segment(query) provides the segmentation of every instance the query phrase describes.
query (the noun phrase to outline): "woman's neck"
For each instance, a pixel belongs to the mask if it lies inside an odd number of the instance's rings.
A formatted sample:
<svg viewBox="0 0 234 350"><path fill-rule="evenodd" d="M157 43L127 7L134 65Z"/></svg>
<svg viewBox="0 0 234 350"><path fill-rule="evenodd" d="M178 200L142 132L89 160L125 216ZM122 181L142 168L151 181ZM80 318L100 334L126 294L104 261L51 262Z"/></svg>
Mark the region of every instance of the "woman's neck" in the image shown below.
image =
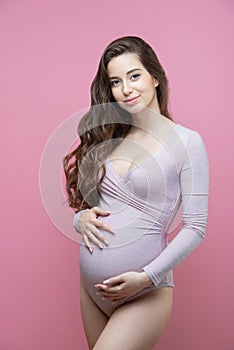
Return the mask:
<svg viewBox="0 0 234 350"><path fill-rule="evenodd" d="M167 118L160 113L160 109L152 109L146 108L141 111L137 113L132 114L132 126L130 131L131 133L135 133L144 134L144 132L150 131L157 130L164 124Z"/></svg>

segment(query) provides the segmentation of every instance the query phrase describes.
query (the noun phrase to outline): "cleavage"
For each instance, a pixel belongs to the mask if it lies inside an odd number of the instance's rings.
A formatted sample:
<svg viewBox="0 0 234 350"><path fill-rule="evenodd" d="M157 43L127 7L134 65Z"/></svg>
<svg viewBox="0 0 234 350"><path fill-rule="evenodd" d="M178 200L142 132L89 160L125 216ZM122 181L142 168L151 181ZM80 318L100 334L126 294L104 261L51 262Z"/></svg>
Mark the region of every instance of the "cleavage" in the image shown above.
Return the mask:
<svg viewBox="0 0 234 350"><path fill-rule="evenodd" d="M141 163L148 159L157 153L163 148L161 143L157 141L157 146L154 139L154 148L151 144L151 147L134 142L130 142L124 145L123 146L123 142L118 146L116 148L108 158L108 160L115 171L119 177L124 178L131 170L135 168Z"/></svg>

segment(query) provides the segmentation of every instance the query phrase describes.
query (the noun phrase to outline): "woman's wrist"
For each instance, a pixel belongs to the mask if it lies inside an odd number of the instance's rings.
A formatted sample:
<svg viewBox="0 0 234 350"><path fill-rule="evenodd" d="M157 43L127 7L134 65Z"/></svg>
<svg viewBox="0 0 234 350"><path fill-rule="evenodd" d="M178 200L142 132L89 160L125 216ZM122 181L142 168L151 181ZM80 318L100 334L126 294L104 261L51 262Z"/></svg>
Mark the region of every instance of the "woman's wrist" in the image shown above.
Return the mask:
<svg viewBox="0 0 234 350"><path fill-rule="evenodd" d="M153 285L153 282L150 278L145 271L141 272L140 272L142 279L142 283L144 287L144 288L149 286Z"/></svg>
<svg viewBox="0 0 234 350"><path fill-rule="evenodd" d="M86 211L90 209L84 209L79 211L74 215L73 220L73 226L76 231L79 232L78 229L78 222L81 214Z"/></svg>

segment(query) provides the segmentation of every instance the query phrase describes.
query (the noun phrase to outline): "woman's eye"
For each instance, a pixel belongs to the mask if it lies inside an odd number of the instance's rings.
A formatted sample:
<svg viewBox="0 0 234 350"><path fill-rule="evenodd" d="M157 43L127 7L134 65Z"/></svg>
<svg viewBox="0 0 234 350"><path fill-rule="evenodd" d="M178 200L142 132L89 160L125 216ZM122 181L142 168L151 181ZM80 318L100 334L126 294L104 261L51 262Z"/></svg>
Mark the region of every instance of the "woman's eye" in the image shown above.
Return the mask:
<svg viewBox="0 0 234 350"><path fill-rule="evenodd" d="M140 77L140 74L138 73L131 75L130 79L133 80L135 80Z"/></svg>
<svg viewBox="0 0 234 350"><path fill-rule="evenodd" d="M118 85L119 84L119 80L112 80L111 82L111 86L114 87Z"/></svg>

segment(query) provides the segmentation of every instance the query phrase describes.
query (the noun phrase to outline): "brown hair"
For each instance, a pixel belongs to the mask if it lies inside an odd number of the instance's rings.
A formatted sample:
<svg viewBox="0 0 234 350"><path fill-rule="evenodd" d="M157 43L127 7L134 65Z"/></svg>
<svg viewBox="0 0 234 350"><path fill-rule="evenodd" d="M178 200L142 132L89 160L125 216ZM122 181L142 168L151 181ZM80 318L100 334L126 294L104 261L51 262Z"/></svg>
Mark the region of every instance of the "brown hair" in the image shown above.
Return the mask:
<svg viewBox="0 0 234 350"><path fill-rule="evenodd" d="M125 36L112 41L103 52L96 75L91 85L91 106L89 110L82 118L78 126L78 131L80 142L78 147L64 157L63 164L66 180L66 189L68 196L68 203L70 207L80 210L98 205L98 201L100 196L99 187L106 173L106 169L103 162L108 155L127 134L131 126L132 122L131 115L117 104L112 94L109 78L107 71L107 66L111 59L124 53L133 53L137 55L140 61L151 76L157 79L159 84L156 88L157 96L161 115L173 120L168 111L168 83L165 72L156 55L152 48L141 38L134 36ZM98 182L96 178L99 172L102 167L102 173ZM74 156L74 161L68 164Z"/></svg>

